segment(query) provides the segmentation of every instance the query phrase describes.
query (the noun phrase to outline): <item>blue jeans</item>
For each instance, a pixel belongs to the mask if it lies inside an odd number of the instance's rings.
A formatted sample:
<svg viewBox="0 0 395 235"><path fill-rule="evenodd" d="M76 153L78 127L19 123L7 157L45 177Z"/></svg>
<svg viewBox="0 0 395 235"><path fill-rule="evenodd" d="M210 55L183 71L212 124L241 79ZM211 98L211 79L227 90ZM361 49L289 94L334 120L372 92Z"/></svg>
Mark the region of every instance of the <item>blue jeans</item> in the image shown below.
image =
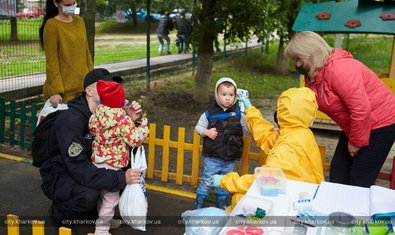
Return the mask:
<svg viewBox="0 0 395 235"><path fill-rule="evenodd" d="M197 189L196 193L199 195L207 196L211 187L212 187L212 176L216 174L226 174L233 171L234 167L234 162L235 161L231 160L226 161L220 158L216 157L205 157L204 162L204 168L202 177L198 188ZM223 189L219 188L215 188L214 190L216 194L223 195L229 195L229 192Z"/></svg>
<svg viewBox="0 0 395 235"><path fill-rule="evenodd" d="M187 42L187 38L185 34L181 34L177 36L178 50L179 53L183 52L187 52L188 48Z"/></svg>
<svg viewBox="0 0 395 235"><path fill-rule="evenodd" d="M170 39L168 35L158 34L157 33L157 37L159 41L159 44L160 42L159 48L158 50L160 54L162 53L164 45L164 43L163 39L166 40L167 52L170 52Z"/></svg>

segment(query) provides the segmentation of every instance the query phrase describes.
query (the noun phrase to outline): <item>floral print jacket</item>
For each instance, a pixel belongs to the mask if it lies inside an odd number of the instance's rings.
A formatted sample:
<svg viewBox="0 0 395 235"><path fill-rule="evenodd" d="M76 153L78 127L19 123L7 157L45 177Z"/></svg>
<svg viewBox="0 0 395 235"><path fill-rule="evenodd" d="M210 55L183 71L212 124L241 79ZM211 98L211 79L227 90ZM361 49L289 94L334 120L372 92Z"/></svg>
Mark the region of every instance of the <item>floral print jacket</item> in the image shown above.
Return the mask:
<svg viewBox="0 0 395 235"><path fill-rule="evenodd" d="M89 126L90 131L94 139L92 145L92 160L96 163L104 163L117 168L121 168L127 166L129 161L130 148L132 148L140 146L148 135L149 131L148 126L141 126L137 127L126 113L123 108L113 108L100 104L97 108L94 114L90 117Z"/></svg>

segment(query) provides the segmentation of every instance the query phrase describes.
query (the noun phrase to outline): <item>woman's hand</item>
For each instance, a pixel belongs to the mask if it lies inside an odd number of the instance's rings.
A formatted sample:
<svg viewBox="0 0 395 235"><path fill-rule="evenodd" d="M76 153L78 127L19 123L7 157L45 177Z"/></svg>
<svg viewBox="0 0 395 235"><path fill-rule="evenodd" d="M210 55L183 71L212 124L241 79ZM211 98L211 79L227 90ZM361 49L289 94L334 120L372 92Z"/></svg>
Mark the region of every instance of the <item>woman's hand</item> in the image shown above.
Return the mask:
<svg viewBox="0 0 395 235"><path fill-rule="evenodd" d="M130 105L126 108L126 112L128 116L133 120L131 121L136 121L140 116L142 111L141 106L138 102L134 101L132 101L131 105Z"/></svg>
<svg viewBox="0 0 395 235"><path fill-rule="evenodd" d="M133 184L140 183L141 181L141 179L140 175L141 171L138 169L128 169L125 173L126 183L129 184Z"/></svg>
<svg viewBox="0 0 395 235"><path fill-rule="evenodd" d="M49 99L51 104L55 109L58 105L58 104L62 103L62 96L60 94L56 94L51 96L50 97Z"/></svg>
<svg viewBox="0 0 395 235"><path fill-rule="evenodd" d="M360 147L352 145L349 141L348 143L348 150L351 157L354 157L360 149Z"/></svg>

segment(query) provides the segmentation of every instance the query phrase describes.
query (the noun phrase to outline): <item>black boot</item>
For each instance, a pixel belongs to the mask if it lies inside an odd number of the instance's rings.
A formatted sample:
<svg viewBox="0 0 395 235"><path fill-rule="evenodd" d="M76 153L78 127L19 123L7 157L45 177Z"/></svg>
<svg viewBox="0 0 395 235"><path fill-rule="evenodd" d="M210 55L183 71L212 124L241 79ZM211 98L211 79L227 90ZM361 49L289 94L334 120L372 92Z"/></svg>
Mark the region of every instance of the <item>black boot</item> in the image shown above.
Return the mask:
<svg viewBox="0 0 395 235"><path fill-rule="evenodd" d="M223 195L217 194L217 206L220 210L221 209L225 210L228 206L229 204L228 199L228 195Z"/></svg>
<svg viewBox="0 0 395 235"><path fill-rule="evenodd" d="M195 200L194 209L198 209L203 208L203 207L205 200L206 196L205 195L201 195L197 194L197 196Z"/></svg>

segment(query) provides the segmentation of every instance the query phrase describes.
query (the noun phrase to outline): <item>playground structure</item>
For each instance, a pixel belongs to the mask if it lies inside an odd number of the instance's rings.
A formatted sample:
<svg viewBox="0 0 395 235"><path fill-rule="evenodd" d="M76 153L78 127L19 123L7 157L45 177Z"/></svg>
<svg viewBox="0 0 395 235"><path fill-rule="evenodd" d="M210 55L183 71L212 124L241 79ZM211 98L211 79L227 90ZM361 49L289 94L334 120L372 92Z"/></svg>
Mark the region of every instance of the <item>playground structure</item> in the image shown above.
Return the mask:
<svg viewBox="0 0 395 235"><path fill-rule="evenodd" d="M298 14L292 29L296 32L307 31L312 31L320 33L340 33L363 34L382 34L395 35L395 1L385 1L381 2L370 0L344 0L342 1L331 1L319 3L305 3L301 8ZM395 36L394 36L390 62L389 72L378 75L395 95ZM318 129L341 130L325 113L319 112L318 111L313 127ZM304 86L304 76L301 76L299 85Z"/></svg>

